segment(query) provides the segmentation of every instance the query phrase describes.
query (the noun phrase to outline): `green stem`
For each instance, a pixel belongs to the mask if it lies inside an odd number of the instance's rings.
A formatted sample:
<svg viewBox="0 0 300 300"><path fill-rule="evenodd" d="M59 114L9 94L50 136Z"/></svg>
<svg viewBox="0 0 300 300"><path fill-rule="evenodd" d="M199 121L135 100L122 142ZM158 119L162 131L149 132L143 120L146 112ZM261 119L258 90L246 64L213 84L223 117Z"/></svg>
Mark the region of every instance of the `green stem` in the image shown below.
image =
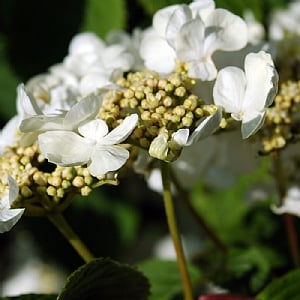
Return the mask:
<svg viewBox="0 0 300 300"><path fill-rule="evenodd" d="M53 213L48 215L49 220L50 220L54 225L63 235L68 241L71 245L86 263L87 263L94 259L93 255L91 253L78 236L73 230L62 214L58 213Z"/></svg>
<svg viewBox="0 0 300 300"><path fill-rule="evenodd" d="M163 187L163 196L166 214L169 229L173 242L176 254L177 260L178 265L181 276L183 286L184 294L184 300L193 300L192 286L189 274L187 269L187 265L183 250L183 248L178 228L176 219L171 190L170 174L169 169L169 164L162 161L161 164L162 181Z"/></svg>

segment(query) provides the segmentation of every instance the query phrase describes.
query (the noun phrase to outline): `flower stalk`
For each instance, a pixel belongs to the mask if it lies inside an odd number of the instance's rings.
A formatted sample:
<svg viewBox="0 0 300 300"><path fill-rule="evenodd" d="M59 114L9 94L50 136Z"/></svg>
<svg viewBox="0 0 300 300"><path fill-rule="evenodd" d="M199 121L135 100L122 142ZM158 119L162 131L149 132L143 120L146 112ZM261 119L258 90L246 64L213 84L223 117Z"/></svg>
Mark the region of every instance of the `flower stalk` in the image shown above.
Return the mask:
<svg viewBox="0 0 300 300"><path fill-rule="evenodd" d="M177 260L178 265L181 276L184 294L184 300L193 300L192 286L189 274L187 269L187 265L184 253L181 239L177 224L172 195L171 190L171 185L169 165L167 162L161 161L161 169L163 189L163 197L169 230L172 238L176 254Z"/></svg>
<svg viewBox="0 0 300 300"><path fill-rule="evenodd" d="M68 241L74 249L85 262L87 263L93 260L94 258L93 254L90 251L71 227L62 214L58 213L48 214L48 218L51 222L62 234Z"/></svg>

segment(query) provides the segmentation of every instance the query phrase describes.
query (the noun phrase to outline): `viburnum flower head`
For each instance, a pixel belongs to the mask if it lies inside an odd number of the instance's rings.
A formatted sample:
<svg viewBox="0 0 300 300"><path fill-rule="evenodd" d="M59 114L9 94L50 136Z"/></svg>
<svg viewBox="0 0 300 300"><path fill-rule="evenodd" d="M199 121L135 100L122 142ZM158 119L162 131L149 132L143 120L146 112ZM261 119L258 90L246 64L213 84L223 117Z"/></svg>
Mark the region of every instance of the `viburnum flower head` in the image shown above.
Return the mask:
<svg viewBox="0 0 300 300"><path fill-rule="evenodd" d="M0 201L0 233L3 233L9 231L18 221L21 217L24 212L24 208L11 208L11 206L18 196L19 190L17 182L10 175L8 178L9 191Z"/></svg>
<svg viewBox="0 0 300 300"><path fill-rule="evenodd" d="M219 71L213 90L214 103L219 106L223 107L225 111L231 114L232 118L242 122L241 132L243 138L247 138L259 130L263 123L266 109L272 102L277 92L278 84L278 75L275 68L270 54L262 51L256 53L250 53L246 56L244 66L245 72L239 68L230 66Z"/></svg>
<svg viewBox="0 0 300 300"><path fill-rule="evenodd" d="M108 132L108 127L104 120L98 119L90 121L78 127L78 133L73 131L50 131L40 134L38 139L41 150L43 154L49 161L62 166L70 166L87 164L89 172L94 176L101 176L108 172L117 170L122 167L129 157L129 151L123 147L119 145L122 141L126 140L136 126L138 121L138 117L135 113L124 119L121 124L110 132Z"/></svg>
<svg viewBox="0 0 300 300"><path fill-rule="evenodd" d="M195 78L205 81L214 80L217 74L217 70L212 58L213 53L217 50L228 51L233 51L238 50L246 46L248 40L247 27L246 23L239 17L224 9L215 9L214 1L203 0L193 1L190 5L174 5L158 11L153 18L153 29L148 32L145 36L141 46L141 54L145 61L145 65L149 68L161 73L168 73L174 70L176 59L187 64L189 76ZM155 47L159 47L159 51L154 51Z"/></svg>

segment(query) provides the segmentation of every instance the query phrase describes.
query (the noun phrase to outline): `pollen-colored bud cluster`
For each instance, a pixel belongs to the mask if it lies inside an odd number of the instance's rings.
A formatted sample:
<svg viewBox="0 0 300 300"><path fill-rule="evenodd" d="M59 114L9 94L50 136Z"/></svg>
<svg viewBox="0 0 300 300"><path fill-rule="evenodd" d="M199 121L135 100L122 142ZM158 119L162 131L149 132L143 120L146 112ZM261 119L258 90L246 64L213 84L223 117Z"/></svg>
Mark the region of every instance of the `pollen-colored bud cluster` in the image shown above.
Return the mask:
<svg viewBox="0 0 300 300"><path fill-rule="evenodd" d="M214 113L216 109L215 105L207 105L197 96L193 94L191 90L194 84L194 80L188 77L183 73L173 73L166 77L161 77L158 73L147 71L142 72L130 73L125 77L120 78L116 82L122 89L108 92L106 96L100 112L100 118L105 120L111 128L115 128L126 115L136 112L139 116L139 121L138 125L130 137L132 143L144 149L148 149L153 139L163 132L170 139L173 133L182 128L188 128L192 132L198 124L199 120Z"/></svg>
<svg viewBox="0 0 300 300"><path fill-rule="evenodd" d="M57 166L46 161L41 154L37 144L33 144L32 146L24 147L17 145L5 148L3 155L0 158L0 196L4 194L8 184L7 178L9 174L17 181L19 188L19 195L12 207L25 207L28 215L42 215L48 212L59 211L67 207L74 195L79 194L85 196L91 192L94 184L99 181L96 178L92 177L86 167L79 166L73 167L65 167Z"/></svg>
<svg viewBox="0 0 300 300"><path fill-rule="evenodd" d="M281 84L278 95L275 97L273 106L267 109L266 114L265 122L263 127L259 134L262 136L263 151L268 152L279 150L285 147L289 142L293 142L299 137L300 129L300 81L288 81Z"/></svg>

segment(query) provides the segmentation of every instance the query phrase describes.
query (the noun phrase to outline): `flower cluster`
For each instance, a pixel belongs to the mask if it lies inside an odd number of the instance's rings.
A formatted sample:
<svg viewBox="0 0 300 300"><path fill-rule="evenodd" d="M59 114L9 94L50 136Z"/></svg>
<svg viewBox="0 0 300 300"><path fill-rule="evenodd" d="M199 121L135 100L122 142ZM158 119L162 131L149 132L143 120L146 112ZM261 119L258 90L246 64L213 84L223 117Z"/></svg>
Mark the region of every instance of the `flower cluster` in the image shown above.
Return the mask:
<svg viewBox="0 0 300 300"><path fill-rule="evenodd" d="M236 133L236 121L241 122L242 139L246 139L255 134L262 126L268 109L276 95L278 78L271 55L263 50L267 47L259 46L253 52L249 34L250 26L240 17L224 9L216 8L213 0L196 0L188 5L180 4L161 9L153 16L153 25L136 35L120 34L112 35L106 42L92 33L80 33L71 40L68 54L61 63L51 67L47 73L38 75L18 87L17 107L18 113L1 132L1 166L0 189L2 197L0 208L0 231L11 229L24 209L28 215L40 215L62 210L70 204L74 194L86 195L99 184L110 183L111 176L115 176L131 157L135 171L142 172L149 169L149 161L162 160L173 164L175 169L183 164L187 171L200 161L204 162L202 139L208 146L211 136L232 130ZM239 52L243 55L244 66L227 64L221 59L222 53ZM218 148L214 146L208 152L214 155ZM9 200L5 196L9 188L10 193ZM187 159L189 151L194 153Z"/></svg>

